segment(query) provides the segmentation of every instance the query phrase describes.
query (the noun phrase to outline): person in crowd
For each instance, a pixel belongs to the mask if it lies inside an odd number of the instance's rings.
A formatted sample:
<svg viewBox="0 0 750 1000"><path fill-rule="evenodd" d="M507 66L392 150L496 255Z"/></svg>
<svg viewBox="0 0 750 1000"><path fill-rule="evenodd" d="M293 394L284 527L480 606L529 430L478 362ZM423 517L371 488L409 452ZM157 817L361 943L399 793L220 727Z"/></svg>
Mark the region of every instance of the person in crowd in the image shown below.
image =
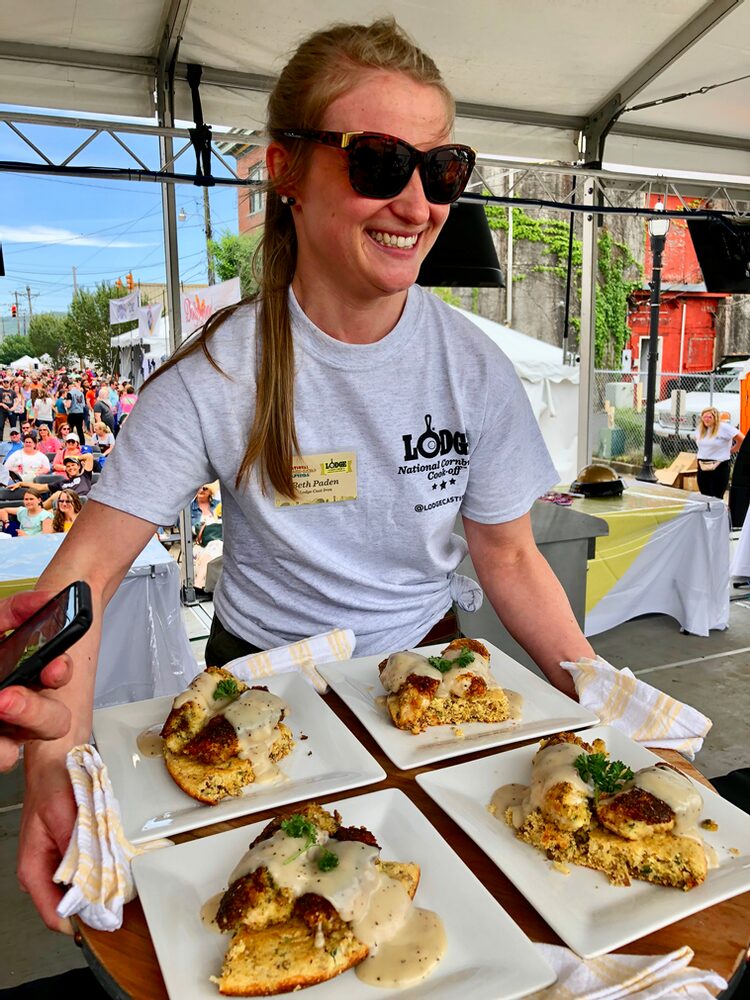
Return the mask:
<svg viewBox="0 0 750 1000"><path fill-rule="evenodd" d="M97 446L101 452L100 462L110 453L115 441L114 435L109 427L103 421L96 421L93 426L93 434L92 445Z"/></svg>
<svg viewBox="0 0 750 1000"><path fill-rule="evenodd" d="M138 399L132 384L126 383L117 406L117 416L118 428L122 423L124 418L128 417Z"/></svg>
<svg viewBox="0 0 750 1000"><path fill-rule="evenodd" d="M85 419L85 400L81 385L80 380L74 379L71 383L65 398L68 422L70 424L71 430L77 434L81 445L85 443L84 425Z"/></svg>
<svg viewBox="0 0 750 1000"><path fill-rule="evenodd" d="M114 435L115 426L114 413L109 401L110 393L108 387L103 387L98 391L97 400L93 409L95 417L98 421L105 424L109 430Z"/></svg>
<svg viewBox="0 0 750 1000"><path fill-rule="evenodd" d="M29 434L33 437L36 442L39 433L34 426L33 420L27 419L22 421L21 426L21 431L22 437Z"/></svg>
<svg viewBox="0 0 750 1000"><path fill-rule="evenodd" d="M70 489L77 493L79 497L87 497L91 489L93 481L93 471L94 457L91 453L78 456L68 455L63 462L65 479L60 483L49 485L48 490L51 494L44 503L45 509L51 509L55 504L59 496L56 487L61 486L65 489Z"/></svg>
<svg viewBox="0 0 750 1000"><path fill-rule="evenodd" d="M27 486L23 493L23 506L0 508L0 522L7 523L9 515L15 515L19 525L18 536L34 536L52 531L52 516L49 511L43 508L41 495L37 490Z"/></svg>
<svg viewBox="0 0 750 1000"><path fill-rule="evenodd" d="M23 436L23 445L21 449L15 451L7 457L4 464L11 474L19 477L21 481L31 480L36 476L50 474L50 463L48 457L37 448L36 440L30 432Z"/></svg>
<svg viewBox="0 0 750 1000"><path fill-rule="evenodd" d="M6 460L16 451L23 448L23 443L21 439L21 432L16 428L11 429L9 434L10 446L5 456Z"/></svg>
<svg viewBox="0 0 750 1000"><path fill-rule="evenodd" d="M39 429L39 436L38 449L53 460L58 451L63 448L63 443L58 438L54 436L50 429L46 424L42 424Z"/></svg>
<svg viewBox="0 0 750 1000"><path fill-rule="evenodd" d="M82 503L78 494L72 489L63 489L57 495L56 507L52 521L52 531L56 533L67 533L71 528L82 508Z"/></svg>
<svg viewBox="0 0 750 1000"><path fill-rule="evenodd" d="M194 539L193 553L194 573L194 585L200 589L205 589L207 581L207 573L209 564L223 553L223 529L221 521L221 504L216 496L213 484L204 484L198 491L191 504L191 517Z"/></svg>
<svg viewBox="0 0 750 1000"><path fill-rule="evenodd" d="M38 429L43 425L52 431L54 419L54 401L47 387L38 389L33 406L35 419Z"/></svg>
<svg viewBox="0 0 750 1000"><path fill-rule="evenodd" d="M701 412L697 428L693 434L697 444L697 460L698 464L697 479L699 491L703 495L723 499L729 484L731 464L731 456L738 451L745 436L739 429L722 420L719 411L714 407L707 407Z"/></svg>
<svg viewBox="0 0 750 1000"><path fill-rule="evenodd" d="M59 436L63 436L65 433L69 433L70 429L68 422L65 396L67 391L63 386L59 385L57 397L55 401L54 428L55 433Z"/></svg>
<svg viewBox="0 0 750 1000"><path fill-rule="evenodd" d="M220 504L215 494L215 490L213 484L204 484L197 492L191 503L191 520L194 538L198 537L199 532L204 525L217 522L220 518L216 511Z"/></svg>
<svg viewBox="0 0 750 1000"><path fill-rule="evenodd" d="M0 385L0 441L3 440L5 425L7 421L9 428L15 426L12 413L12 408L15 394L8 379L4 379Z"/></svg>
<svg viewBox="0 0 750 1000"><path fill-rule="evenodd" d="M88 445L82 446L76 433L70 432L65 436L62 447L55 456L53 463L53 471L60 474L64 473L65 469L65 462L68 457L80 457L84 454L90 453L91 449Z"/></svg>
<svg viewBox="0 0 750 1000"><path fill-rule="evenodd" d="M16 765L21 745L32 740L56 740L65 735L70 725L70 712L62 702L49 699L44 691L37 691L21 686L11 686L0 691L0 772L7 772ZM18 594L0 600L0 633L20 626L55 595L49 592L38 591ZM50 662L43 670L40 677L42 687L49 689L58 688L69 682L72 670L72 660L67 653Z"/></svg>
<svg viewBox="0 0 750 1000"><path fill-rule="evenodd" d="M201 484L219 479L226 508L224 567L215 596L215 616L205 658L212 665L348 624L356 634L358 655L398 650L457 636L454 600L468 610L478 598L476 585L456 572L468 549L485 592L506 626L557 688L575 693L561 661L596 655L579 628L561 585L534 543L529 512L533 503L559 480L512 362L475 325L415 283L421 265L472 174L474 152L451 141L455 105L435 65L389 18L370 25L342 25L305 39L279 77L269 100L268 188L263 243L261 289L256 299L221 310L159 370L140 394L93 494L38 583L55 590L80 577L90 583L95 624L73 650L76 667L71 685L55 694L72 710L71 731L58 742L28 747L18 874L50 928L61 927L54 908L63 891L51 882L77 815L64 760L69 747L89 739L102 612L137 554L161 524L171 524ZM456 514L463 515L466 544L454 530ZM316 474L326 464L339 472L330 478ZM102 559L102 540L117 540Z"/></svg>
<svg viewBox="0 0 750 1000"><path fill-rule="evenodd" d="M11 426L20 428L21 424L26 412L26 403L20 383L16 383L13 402L11 408L11 416L13 421Z"/></svg>

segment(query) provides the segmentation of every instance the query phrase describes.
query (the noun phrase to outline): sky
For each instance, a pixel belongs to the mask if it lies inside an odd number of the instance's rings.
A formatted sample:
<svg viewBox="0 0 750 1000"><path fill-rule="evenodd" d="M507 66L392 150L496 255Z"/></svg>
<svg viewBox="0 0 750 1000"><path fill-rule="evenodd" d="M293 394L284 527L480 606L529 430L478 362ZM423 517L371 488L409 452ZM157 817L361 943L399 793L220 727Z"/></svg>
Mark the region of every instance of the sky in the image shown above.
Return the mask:
<svg viewBox="0 0 750 1000"><path fill-rule="evenodd" d="M23 318L28 316L27 284L31 291L31 312L67 311L73 292L73 266L77 269L77 286L91 289L99 282L123 279L130 270L136 282L162 282L166 279L162 232L161 185L153 182L121 181L0 172L0 241L3 249L6 277L0 277L0 335L15 332L15 321L10 317L17 290L23 331ZM177 222L181 280L187 283L207 281L202 189L190 184L176 186L176 206L187 214L185 222ZM64 158L89 134L81 130L23 124L22 130L50 159ZM215 186L209 192L214 238L224 231L238 232L237 188ZM89 166L137 166L109 135L101 135L73 162ZM0 122L0 160L40 162L39 158L4 122ZM158 143L149 136L132 136L128 139L134 150L150 169L158 166ZM196 162L191 149L176 161L179 172L192 173ZM177 151L184 141L175 140Z"/></svg>

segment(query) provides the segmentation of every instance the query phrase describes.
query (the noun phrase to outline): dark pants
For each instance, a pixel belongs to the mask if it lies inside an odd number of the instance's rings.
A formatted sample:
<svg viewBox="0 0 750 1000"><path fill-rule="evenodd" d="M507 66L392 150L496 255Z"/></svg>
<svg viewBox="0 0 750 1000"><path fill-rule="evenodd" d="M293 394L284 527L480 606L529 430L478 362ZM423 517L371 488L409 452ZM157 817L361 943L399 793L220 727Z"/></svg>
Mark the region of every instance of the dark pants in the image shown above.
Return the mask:
<svg viewBox="0 0 750 1000"><path fill-rule="evenodd" d="M74 414L69 412L68 417L68 422L72 432L74 432L78 435L81 445L85 445L84 426L84 414L82 413Z"/></svg>
<svg viewBox="0 0 750 1000"><path fill-rule="evenodd" d="M234 659L262 651L260 648L230 633L223 625L215 613L205 652L205 661L207 666L222 666ZM452 607L433 627L417 645L421 646L448 642L460 636L459 625L455 611Z"/></svg>
<svg viewBox="0 0 750 1000"><path fill-rule="evenodd" d="M697 475L697 480L699 491L702 495L723 499L728 486L730 474L730 470L731 462L728 460L720 463L714 471L702 471L699 464Z"/></svg>

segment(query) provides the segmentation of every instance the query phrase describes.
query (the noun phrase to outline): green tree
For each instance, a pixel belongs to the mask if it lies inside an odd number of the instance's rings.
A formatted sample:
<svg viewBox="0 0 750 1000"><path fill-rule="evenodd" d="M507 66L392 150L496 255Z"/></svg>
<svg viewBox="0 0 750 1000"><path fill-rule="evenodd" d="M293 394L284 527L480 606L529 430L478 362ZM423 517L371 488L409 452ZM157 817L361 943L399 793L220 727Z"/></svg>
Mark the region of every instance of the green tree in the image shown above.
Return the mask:
<svg viewBox="0 0 750 1000"><path fill-rule="evenodd" d="M258 282L253 269L253 261L262 234L260 230L250 234L237 235L225 230L219 240L210 240L209 247L218 281L224 281L239 276L242 297L249 297L258 291Z"/></svg>
<svg viewBox="0 0 750 1000"><path fill-rule="evenodd" d="M112 337L132 327L132 323L109 325L109 299L121 297L127 293L124 289L120 289L106 282L99 283L93 293L79 288L73 298L65 322L66 337L71 353L80 359L90 359L102 372L110 372L112 365L112 352L110 341Z"/></svg>
<svg viewBox="0 0 750 1000"><path fill-rule="evenodd" d="M45 354L49 355L57 365L62 364L66 359L69 352L66 327L65 317L52 313L41 313L33 316L30 320L28 331L28 336L31 346L30 352L33 356L40 357Z"/></svg>
<svg viewBox="0 0 750 1000"><path fill-rule="evenodd" d="M0 365L7 365L20 358L32 354L32 349L30 341L28 337L20 334L11 334L0 340Z"/></svg>

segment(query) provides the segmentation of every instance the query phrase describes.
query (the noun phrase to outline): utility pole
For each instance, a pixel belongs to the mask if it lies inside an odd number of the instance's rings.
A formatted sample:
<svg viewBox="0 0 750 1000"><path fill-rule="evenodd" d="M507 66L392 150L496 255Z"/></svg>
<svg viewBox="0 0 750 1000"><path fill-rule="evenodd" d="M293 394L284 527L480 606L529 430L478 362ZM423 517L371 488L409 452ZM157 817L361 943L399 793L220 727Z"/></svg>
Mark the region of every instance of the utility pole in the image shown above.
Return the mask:
<svg viewBox="0 0 750 1000"><path fill-rule="evenodd" d="M75 298L77 291L77 269L74 265L72 268L73 284L73 294Z"/></svg>
<svg viewBox="0 0 750 1000"><path fill-rule="evenodd" d="M27 283L26 289L29 307L29 318L31 319L33 315L32 307L31 294L30 286Z"/></svg>
<svg viewBox="0 0 750 1000"><path fill-rule="evenodd" d="M204 224L207 258L207 267L208 281L209 285L215 284L215 276L213 258L210 247L210 243L212 239L212 231L210 207L208 187L203 187Z"/></svg>

